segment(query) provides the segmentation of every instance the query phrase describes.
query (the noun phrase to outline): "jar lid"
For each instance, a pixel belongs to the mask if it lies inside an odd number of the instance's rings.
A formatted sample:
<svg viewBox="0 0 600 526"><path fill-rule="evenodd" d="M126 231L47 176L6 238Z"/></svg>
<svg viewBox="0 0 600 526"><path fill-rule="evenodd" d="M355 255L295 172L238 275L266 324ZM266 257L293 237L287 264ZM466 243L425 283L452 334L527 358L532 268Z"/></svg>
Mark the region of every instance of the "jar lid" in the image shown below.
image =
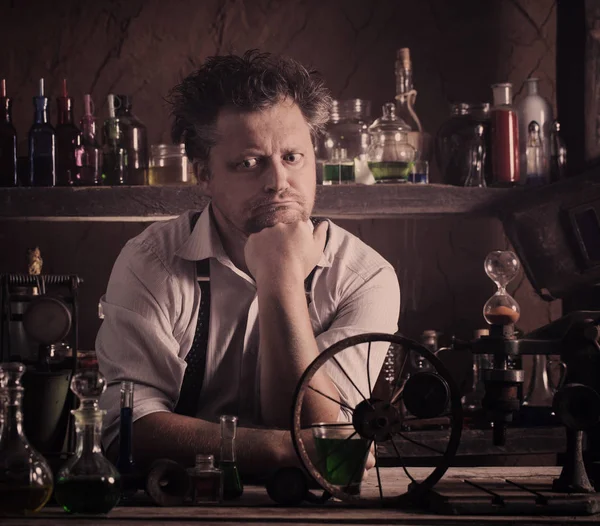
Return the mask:
<svg viewBox="0 0 600 526"><path fill-rule="evenodd" d="M185 156L185 144L181 144L152 144L150 147L151 155L156 158L157 157Z"/></svg>
<svg viewBox="0 0 600 526"><path fill-rule="evenodd" d="M382 116L374 121L372 125L368 127L370 133L390 132L396 133L400 131L405 133L411 131L411 127L403 120L396 116L396 108L394 103L390 102L383 105L382 108Z"/></svg>

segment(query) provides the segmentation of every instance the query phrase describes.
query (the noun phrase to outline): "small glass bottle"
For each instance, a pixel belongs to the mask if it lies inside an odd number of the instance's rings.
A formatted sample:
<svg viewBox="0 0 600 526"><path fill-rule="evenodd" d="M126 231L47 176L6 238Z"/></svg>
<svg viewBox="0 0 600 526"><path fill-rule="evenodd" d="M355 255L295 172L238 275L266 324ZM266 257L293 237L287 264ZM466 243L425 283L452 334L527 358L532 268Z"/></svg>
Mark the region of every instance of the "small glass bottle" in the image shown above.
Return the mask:
<svg viewBox="0 0 600 526"><path fill-rule="evenodd" d="M556 182L567 177L567 150L566 145L560 133L560 124L558 121L554 121L551 126L550 141L550 182Z"/></svg>
<svg viewBox="0 0 600 526"><path fill-rule="evenodd" d="M222 415L220 418L221 432L221 439L219 467L223 472L223 497L226 501L238 498L243 494L243 485L239 473L236 460L235 441L237 426L237 416Z"/></svg>
<svg viewBox="0 0 600 526"><path fill-rule="evenodd" d="M369 127L369 133L371 137L369 149L367 154L368 166L376 182L387 183L408 183L411 169L416 155L415 149L408 143L407 124L396 116L396 106L392 103L385 103L382 108L382 116Z"/></svg>
<svg viewBox="0 0 600 526"><path fill-rule="evenodd" d="M49 122L48 115L48 98L44 96L44 79L40 79L38 96L33 96L34 112L34 121L29 132L29 185L47 187L55 186L56 182L56 134L55 130Z"/></svg>
<svg viewBox="0 0 600 526"><path fill-rule="evenodd" d="M195 467L188 470L190 476L192 491L192 504L213 503L217 503L223 501L224 481L223 471L214 466L214 455L204 455L198 454L195 458Z"/></svg>
<svg viewBox="0 0 600 526"><path fill-rule="evenodd" d="M56 182L57 186L71 186L79 184L81 177L81 158L82 136L81 132L73 122L73 98L68 96L67 84L66 79L63 79L62 96L57 98L57 106L56 147L57 162L56 163Z"/></svg>
<svg viewBox="0 0 600 526"><path fill-rule="evenodd" d="M327 126L324 145L326 158L323 167L323 185L352 183L357 182L364 183L369 182L364 178L369 176L368 170L365 164L367 150L369 145L368 122L370 118L370 101L359 99L352 99L348 100L333 100L330 121Z"/></svg>
<svg viewBox="0 0 600 526"><path fill-rule="evenodd" d="M103 129L104 140L103 155L103 169L102 180L103 184L112 186L128 184L126 180L127 160L127 154L122 145L123 141L121 125L115 114L115 94L109 94L107 98L108 102L108 108L109 118L105 121Z"/></svg>
<svg viewBox="0 0 600 526"><path fill-rule="evenodd" d="M121 397L120 420L119 445L119 451L116 463L116 467L120 473L123 490L130 496L136 492L135 482L136 466L133 459L132 452L133 424L134 381L122 381L120 391Z"/></svg>
<svg viewBox="0 0 600 526"><path fill-rule="evenodd" d="M6 80L2 78L0 88L0 187L13 187L17 185L17 135L16 130L12 122L12 99L7 96L6 85Z"/></svg>
<svg viewBox="0 0 600 526"><path fill-rule="evenodd" d="M149 181L149 185L168 185L195 184L196 181L189 169L187 156L186 156L184 144L173 145L169 144L153 144L150 148L151 154L150 158Z"/></svg>
<svg viewBox="0 0 600 526"><path fill-rule="evenodd" d="M481 123L475 126L474 132L474 136L471 142L468 152L469 165L468 170L468 175L463 186L470 187L486 187L486 182L484 172L485 168L486 148L484 133L484 127Z"/></svg>
<svg viewBox="0 0 600 526"><path fill-rule="evenodd" d="M413 68L409 48L402 48L397 51L397 56L395 64L396 88L396 110L399 119L403 120L408 127L407 138L408 143L414 148L416 153L415 158L419 160L430 160L433 141L431 135L425 131L417 114L415 108L417 93L413 83Z"/></svg>
<svg viewBox="0 0 600 526"><path fill-rule="evenodd" d="M0 364L0 397L3 419L0 431L0 514L27 514L34 513L42 509L51 496L53 487L53 477L49 466L44 458L30 445L23 431L23 420L22 405L24 389L20 382L25 370L25 365L16 362Z"/></svg>
<svg viewBox="0 0 600 526"><path fill-rule="evenodd" d="M84 114L80 122L80 126L82 134L81 165L81 178L78 184L85 186L95 186L101 184L102 156L97 134L96 121L92 111L92 100L90 94L84 94Z"/></svg>
<svg viewBox="0 0 600 526"><path fill-rule="evenodd" d="M491 113L492 161L493 185L503 187L514 186L519 183L520 177L519 150L519 135L517 114L512 105L512 84L508 83L493 84L493 107Z"/></svg>
<svg viewBox="0 0 600 526"><path fill-rule="evenodd" d="M119 121L122 135L121 142L121 146L126 150L127 158L127 171L126 180L128 185L144 185L148 183L149 155L146 126L136 117L132 110L132 96L126 95L118 95L117 98L119 102L116 107L116 116Z"/></svg>
<svg viewBox="0 0 600 526"><path fill-rule="evenodd" d="M117 470L102 453L101 446L102 421L105 411L99 409L98 402L100 396L106 387L106 381L99 371L90 369L76 373L71 382L71 389L80 399L79 409L71 411L75 418L76 440L76 450L74 456L58 470L55 491L55 498L65 511L72 513L103 514L107 513L118 503L121 491L120 476Z"/></svg>
<svg viewBox="0 0 600 526"><path fill-rule="evenodd" d="M530 121L528 128L527 145L525 153L526 159L526 174L524 182L528 186L539 186L547 183L548 181L544 171L544 167L543 146L540 134L540 125L535 121Z"/></svg>

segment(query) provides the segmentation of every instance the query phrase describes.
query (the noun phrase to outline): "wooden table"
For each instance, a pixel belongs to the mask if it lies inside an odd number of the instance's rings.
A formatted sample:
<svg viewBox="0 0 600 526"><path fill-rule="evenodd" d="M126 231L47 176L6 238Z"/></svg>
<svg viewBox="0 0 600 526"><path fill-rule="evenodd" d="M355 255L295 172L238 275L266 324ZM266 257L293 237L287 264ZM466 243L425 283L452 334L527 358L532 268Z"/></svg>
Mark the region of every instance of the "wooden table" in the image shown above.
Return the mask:
<svg viewBox="0 0 600 526"><path fill-rule="evenodd" d="M35 516L27 518L5 518L0 520L3 526L29 525L40 526L65 524L70 525L88 525L106 523L113 525L167 524L171 525L212 524L223 526L246 523L277 525L292 524L297 526L308 525L352 524L369 525L396 524L425 525L485 524L502 525L563 525L571 522L597 524L600 520L600 516L503 516L499 514L486 516L455 516L391 509L377 509L359 508L340 502L331 502L320 506L312 505L290 508L275 505L268 497L264 488L256 486L246 487L243 497L234 503L216 506L161 508L149 505L136 507L118 506L106 516L87 517L67 514L57 508L47 508ZM481 482L485 480L506 478L528 484L535 479L544 478L550 480L559 474L561 468L551 467L504 467L500 468L451 468L440 484L466 478ZM381 468L383 487L390 492L402 492L408 481L400 468ZM363 494L377 495L377 477L373 472L363 484ZM415 468L410 471L415 476L421 476L429 468Z"/></svg>

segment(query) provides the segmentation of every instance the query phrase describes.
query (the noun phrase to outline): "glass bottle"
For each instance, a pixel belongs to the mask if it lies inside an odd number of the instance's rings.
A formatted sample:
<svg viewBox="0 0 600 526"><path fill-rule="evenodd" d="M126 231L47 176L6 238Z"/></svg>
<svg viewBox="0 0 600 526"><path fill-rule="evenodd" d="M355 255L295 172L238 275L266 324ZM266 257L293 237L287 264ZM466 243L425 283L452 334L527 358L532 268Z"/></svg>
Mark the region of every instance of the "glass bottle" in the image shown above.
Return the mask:
<svg viewBox="0 0 600 526"><path fill-rule="evenodd" d="M484 127L481 123L475 126L474 133L474 137L472 138L468 153L469 164L468 171L468 176L463 186L470 187L486 187L486 182L484 174L486 154L486 147L484 133Z"/></svg>
<svg viewBox="0 0 600 526"><path fill-rule="evenodd" d="M136 486L135 482L136 468L132 454L133 424L134 381L122 381L120 391L121 397L120 420L119 445L119 451L116 463L116 467L121 476L122 488L127 491L129 497L136 492Z"/></svg>
<svg viewBox="0 0 600 526"><path fill-rule="evenodd" d="M396 106L392 103L385 103L382 108L382 116L369 127L369 133L371 137L369 149L367 154L368 166L376 182L408 183L412 163L415 161L416 151L408 142L407 127L405 121L396 117Z"/></svg>
<svg viewBox="0 0 600 526"><path fill-rule="evenodd" d="M127 154L122 145L123 141L121 125L115 114L115 94L108 94L108 110L109 116L106 120L103 129L104 140L103 153L103 164L102 183L106 185L122 185L126 184Z"/></svg>
<svg viewBox="0 0 600 526"><path fill-rule="evenodd" d="M0 400L2 404L3 419L0 436L0 514L27 514L36 512L42 509L51 496L53 487L53 477L49 466L43 456L38 453L29 443L23 431L23 420L22 405L24 389L20 382L25 370L25 365L15 362L0 364Z"/></svg>
<svg viewBox="0 0 600 526"><path fill-rule="evenodd" d="M325 151L325 161L323 165L323 185L351 183L357 182L362 183L368 183L369 174L368 169L365 165L367 150L369 145L368 122L370 118L370 101L358 99L333 100L330 121L327 126L324 143Z"/></svg>
<svg viewBox="0 0 600 526"><path fill-rule="evenodd" d="M73 122L73 99L68 94L66 79L63 79L62 92L62 96L57 98L57 106L56 147L56 184L59 186L70 186L79 184L81 177L81 158L82 136L81 132Z"/></svg>
<svg viewBox="0 0 600 526"><path fill-rule="evenodd" d="M188 159L185 152L185 144L174 145L168 144L153 144L150 148L151 154L150 158L149 179L148 183L151 185L166 185L195 184L196 180L189 168Z"/></svg>
<svg viewBox="0 0 600 526"><path fill-rule="evenodd" d="M397 56L395 64L396 88L396 109L398 118L404 121L410 129L408 131L408 142L416 151L415 159L424 160L430 161L432 144L432 138L430 134L425 132L415 109L415 104L417 95L417 91L414 87L413 82L413 71L409 48L402 48L397 51Z"/></svg>
<svg viewBox="0 0 600 526"><path fill-rule="evenodd" d="M95 186L101 184L101 174L102 158L100 146L98 140L96 126L96 121L92 111L92 100L90 94L84 94L84 114L80 122L80 126L82 135L81 162L81 177L79 184L86 186Z"/></svg>
<svg viewBox="0 0 600 526"><path fill-rule="evenodd" d="M517 114L512 105L512 84L508 83L492 84L493 96L493 106L491 111L492 161L493 186L513 186L519 183L520 177L519 152L519 135Z"/></svg>
<svg viewBox="0 0 600 526"><path fill-rule="evenodd" d="M519 140L520 168L521 174L525 174L528 166L526 154L528 146L529 128L529 124L533 121L537 122L540 128L539 132L541 141L541 173L545 178L549 177L550 165L550 140L551 126L553 119L553 111L549 102L539 94L539 78L529 78L525 80L526 90L526 95L520 101L517 106L517 111L519 127Z"/></svg>
<svg viewBox="0 0 600 526"><path fill-rule="evenodd" d="M200 454L195 456L195 467L187 471L190 476L192 491L192 504L211 503L217 503L223 501L224 482L223 471L214 466L214 459L213 455L202 455Z"/></svg>
<svg viewBox="0 0 600 526"><path fill-rule="evenodd" d="M6 85L6 80L2 78L0 86L0 187L13 187L17 185L17 134L12 121L12 99L7 96Z"/></svg>
<svg viewBox="0 0 600 526"><path fill-rule="evenodd" d="M548 181L543 168L544 161L543 156L543 148L540 133L540 125L535 121L531 121L528 127L527 146L525 154L526 158L526 165L525 184L528 186L536 186L546 184Z"/></svg>
<svg viewBox="0 0 600 526"><path fill-rule="evenodd" d="M566 145L560 133L560 123L556 120L552 123L550 137L550 182L556 182L567 177L567 150Z"/></svg>
<svg viewBox="0 0 600 526"><path fill-rule="evenodd" d="M507 292L506 287L516 276L520 267L519 261L516 255L511 251L492 251L487 256L484 264L484 268L487 275L493 280L497 287L497 291L485 304L483 310L484 319L491 325L505 325L517 323L520 317L520 307L514 298Z"/></svg>
<svg viewBox="0 0 600 526"><path fill-rule="evenodd" d="M119 120L122 134L121 145L126 151L127 159L127 171L126 180L128 185L141 185L148 184L149 155L146 126L139 120L132 111L132 97L127 95L118 95L117 98L119 102L116 107L116 116Z"/></svg>
<svg viewBox="0 0 600 526"><path fill-rule="evenodd" d="M239 473L236 460L235 441L237 426L237 416L222 415L220 418L221 436L220 456L219 467L223 472L223 499L228 500L236 499L241 496L243 492L243 485Z"/></svg>
<svg viewBox="0 0 600 526"><path fill-rule="evenodd" d="M106 387L106 382L102 374L97 370L89 369L76 373L71 382L71 389L80 400L79 409L71 411L75 418L76 444L75 454L58 470L55 491L55 499L67 512L95 514L108 513L119 501L121 489L119 473L103 454L101 448L101 440L102 422L105 411L99 409L98 399Z"/></svg>
<svg viewBox="0 0 600 526"><path fill-rule="evenodd" d="M48 98L44 96L44 79L40 79L38 96L33 96L34 112L34 121L29 132L29 184L32 186L55 186L56 182L56 135L55 130L49 122L48 115Z"/></svg>

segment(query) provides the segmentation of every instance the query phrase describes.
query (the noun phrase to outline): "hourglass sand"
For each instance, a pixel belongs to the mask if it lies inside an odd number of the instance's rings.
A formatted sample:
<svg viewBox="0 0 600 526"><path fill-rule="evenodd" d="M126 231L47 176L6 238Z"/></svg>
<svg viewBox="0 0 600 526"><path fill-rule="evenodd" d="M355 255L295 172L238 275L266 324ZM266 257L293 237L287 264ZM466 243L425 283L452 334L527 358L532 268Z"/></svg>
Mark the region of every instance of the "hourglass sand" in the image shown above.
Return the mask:
<svg viewBox="0 0 600 526"><path fill-rule="evenodd" d="M514 324L520 319L520 307L514 298L506 291L506 287L516 276L519 270L519 262L515 254L510 251L492 251L487 255L484 266L486 273L494 282L498 288L496 292L485 304L483 310L484 319L491 325L498 325L505 326L510 324Z"/></svg>

